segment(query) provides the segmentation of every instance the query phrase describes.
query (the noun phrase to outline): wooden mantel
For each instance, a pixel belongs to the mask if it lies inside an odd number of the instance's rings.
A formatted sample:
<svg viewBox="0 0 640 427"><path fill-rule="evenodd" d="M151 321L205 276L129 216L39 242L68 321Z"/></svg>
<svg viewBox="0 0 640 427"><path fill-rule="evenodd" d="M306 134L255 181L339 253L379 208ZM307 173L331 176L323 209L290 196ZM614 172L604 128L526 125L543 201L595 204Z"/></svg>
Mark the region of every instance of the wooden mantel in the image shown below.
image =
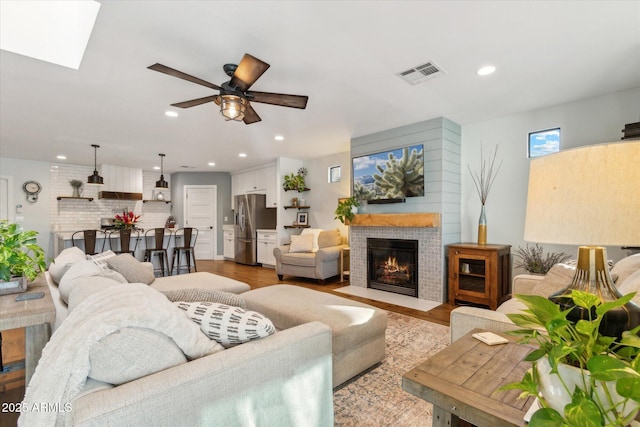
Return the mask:
<svg viewBox="0 0 640 427"><path fill-rule="evenodd" d="M391 227L440 227L440 213L383 213L381 214L356 214L353 219L347 225L353 226L370 227L376 226Z"/></svg>

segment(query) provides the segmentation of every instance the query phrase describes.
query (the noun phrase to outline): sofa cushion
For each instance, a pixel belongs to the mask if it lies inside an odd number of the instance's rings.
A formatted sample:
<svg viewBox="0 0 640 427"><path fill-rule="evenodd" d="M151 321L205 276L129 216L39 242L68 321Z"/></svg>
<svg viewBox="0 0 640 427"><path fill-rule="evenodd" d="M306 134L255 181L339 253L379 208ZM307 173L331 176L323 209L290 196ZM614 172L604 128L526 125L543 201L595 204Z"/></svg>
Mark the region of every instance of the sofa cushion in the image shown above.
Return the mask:
<svg viewBox="0 0 640 427"><path fill-rule="evenodd" d="M532 288L530 294L546 297L567 287L570 283L575 273L575 266L559 263L561 264L555 264L547 273L543 279Z"/></svg>
<svg viewBox="0 0 640 427"><path fill-rule="evenodd" d="M516 298L511 298L500 305L496 310L496 312L500 312L505 314L516 313L520 312L521 310L525 310L527 309L526 305Z"/></svg>
<svg viewBox="0 0 640 427"><path fill-rule="evenodd" d="M640 253L638 253L624 258L617 262L613 267L610 272L612 277L616 279L617 286L619 286L632 274L639 270L640 270Z"/></svg>
<svg viewBox="0 0 640 427"><path fill-rule="evenodd" d="M68 312L72 312L80 303L93 294L109 287L125 285L125 283L105 277L99 276L92 276L90 277L84 277L76 278L70 287L69 293L67 298Z"/></svg>
<svg viewBox="0 0 640 427"><path fill-rule="evenodd" d="M291 235L291 242L289 250L290 253L309 252L313 251L313 234L303 234L299 235Z"/></svg>
<svg viewBox="0 0 640 427"><path fill-rule="evenodd" d="M322 229L306 228L308 229L303 229L300 235L304 235L309 234L313 235L313 247L312 251L315 252L319 249L318 240L319 234L324 230Z"/></svg>
<svg viewBox="0 0 640 427"><path fill-rule="evenodd" d="M174 302L178 301L183 302L214 302L237 307L246 308L246 304L242 296L228 292L206 289L201 289L194 288L190 289L184 289L164 291L162 292L170 301Z"/></svg>
<svg viewBox="0 0 640 427"><path fill-rule="evenodd" d="M77 247L69 247L71 248L64 249L54 260L49 266L48 270L50 276L55 284L58 284L64 275L73 264L79 261L82 261L86 259L85 253Z"/></svg>
<svg viewBox="0 0 640 427"><path fill-rule="evenodd" d="M59 288L61 297L65 303L68 303L70 293L73 288L74 287L86 281L91 281L91 278L97 276L105 277L122 283L126 283L126 279L120 274L112 270L104 270L91 260L85 260L74 263L63 276L59 284Z"/></svg>
<svg viewBox="0 0 640 427"><path fill-rule="evenodd" d="M308 267L314 267L316 263L316 254L311 252L306 252L304 253L286 253L281 256L281 263L283 264L299 266Z"/></svg>
<svg viewBox="0 0 640 427"><path fill-rule="evenodd" d="M336 230L329 230L321 232L318 237L318 247L321 249L327 247L337 246L341 244L342 240L339 230L335 229Z"/></svg>
<svg viewBox="0 0 640 427"><path fill-rule="evenodd" d="M128 327L115 332L101 339L93 346L89 355L91 366L89 377L102 382L119 385L180 364L187 362L187 358L171 338L159 332L146 328Z"/></svg>
<svg viewBox="0 0 640 427"><path fill-rule="evenodd" d="M201 330L211 339L216 341L225 347L229 347L271 335L275 332L275 328L270 320L261 314L254 311L250 311L237 307L211 302L176 302L175 304L181 309L185 311L187 316L193 321L199 325Z"/></svg>
<svg viewBox="0 0 640 427"><path fill-rule="evenodd" d="M217 290L234 293L238 294L250 290L250 286L243 282L207 272L197 272L192 273L155 278L157 279L149 286L159 292L180 289L190 289L195 288Z"/></svg>
<svg viewBox="0 0 640 427"><path fill-rule="evenodd" d="M136 259L129 253L124 253L110 258L109 257L106 261L109 267L121 274L122 274L129 283L143 283L149 285L155 280L153 270L148 268L142 263Z"/></svg>

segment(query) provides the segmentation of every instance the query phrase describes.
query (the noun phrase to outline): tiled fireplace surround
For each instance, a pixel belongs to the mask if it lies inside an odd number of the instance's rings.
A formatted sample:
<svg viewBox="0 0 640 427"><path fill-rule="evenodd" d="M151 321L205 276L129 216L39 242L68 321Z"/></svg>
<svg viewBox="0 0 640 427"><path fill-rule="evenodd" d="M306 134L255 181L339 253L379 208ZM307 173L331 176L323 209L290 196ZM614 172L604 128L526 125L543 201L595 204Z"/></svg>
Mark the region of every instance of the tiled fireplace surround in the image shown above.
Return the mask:
<svg viewBox="0 0 640 427"><path fill-rule="evenodd" d="M442 284L443 276L443 248L440 229L436 227L368 226L350 226L350 272L351 276L350 281L351 286L367 288L367 237L398 239L405 239L418 240L418 298L439 302L443 300L443 288Z"/></svg>

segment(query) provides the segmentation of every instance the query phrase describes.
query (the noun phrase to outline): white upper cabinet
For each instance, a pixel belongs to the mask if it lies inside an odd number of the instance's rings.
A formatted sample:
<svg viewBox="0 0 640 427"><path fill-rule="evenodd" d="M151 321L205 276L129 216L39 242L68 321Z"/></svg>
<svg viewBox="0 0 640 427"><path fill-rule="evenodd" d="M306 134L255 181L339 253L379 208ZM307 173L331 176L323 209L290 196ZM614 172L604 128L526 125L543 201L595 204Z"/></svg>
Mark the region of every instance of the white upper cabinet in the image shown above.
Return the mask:
<svg viewBox="0 0 640 427"><path fill-rule="evenodd" d="M142 169L102 164L100 167L100 174L104 179L104 190L116 192L120 192L143 193L143 174Z"/></svg>
<svg viewBox="0 0 640 427"><path fill-rule="evenodd" d="M270 166L253 170L232 175L232 195L237 195L249 193L260 194L266 194L266 207L276 207L277 203L276 199L277 195L276 186L276 165ZM234 208L234 200L232 200L232 208Z"/></svg>

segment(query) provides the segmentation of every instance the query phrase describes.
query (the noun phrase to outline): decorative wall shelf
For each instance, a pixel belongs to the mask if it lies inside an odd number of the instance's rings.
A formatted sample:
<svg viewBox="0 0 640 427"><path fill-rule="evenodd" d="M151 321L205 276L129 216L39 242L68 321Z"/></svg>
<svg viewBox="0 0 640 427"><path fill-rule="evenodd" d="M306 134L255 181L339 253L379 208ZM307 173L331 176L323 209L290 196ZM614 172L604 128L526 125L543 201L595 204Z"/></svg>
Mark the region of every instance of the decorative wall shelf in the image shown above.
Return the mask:
<svg viewBox="0 0 640 427"><path fill-rule="evenodd" d="M310 228L310 226L308 225L285 225L284 228L287 229L297 229L306 228Z"/></svg>
<svg viewBox="0 0 640 427"><path fill-rule="evenodd" d="M297 210L306 209L310 209L310 206L284 206L284 209L299 209Z"/></svg>
<svg viewBox="0 0 640 427"><path fill-rule="evenodd" d="M310 189L308 188L304 188L303 190L289 189L284 189L285 192L290 191L296 191L300 193L303 192L310 191Z"/></svg>
<svg viewBox="0 0 640 427"><path fill-rule="evenodd" d="M149 199L145 199L147 200L143 200L143 203L151 202L162 203L170 204L172 202L169 200L161 200Z"/></svg>
<svg viewBox="0 0 640 427"><path fill-rule="evenodd" d="M82 197L64 196L57 196L57 200L59 201L64 199L69 200L67 199L80 200L86 200L90 202L94 200L94 198L92 197Z"/></svg>

